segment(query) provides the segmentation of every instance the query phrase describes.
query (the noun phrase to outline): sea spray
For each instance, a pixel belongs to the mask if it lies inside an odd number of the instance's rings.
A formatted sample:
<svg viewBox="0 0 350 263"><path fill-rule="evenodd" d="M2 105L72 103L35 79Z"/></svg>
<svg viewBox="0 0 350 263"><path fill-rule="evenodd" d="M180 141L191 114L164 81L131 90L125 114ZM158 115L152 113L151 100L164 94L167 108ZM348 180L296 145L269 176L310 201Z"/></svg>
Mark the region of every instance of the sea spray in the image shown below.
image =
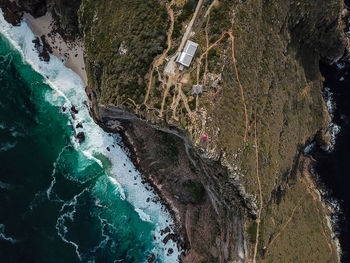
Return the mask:
<svg viewBox="0 0 350 263"><path fill-rule="evenodd" d="M146 202L146 200L157 200L155 194L147 190L143 184L141 176L132 164L126 153L118 145L121 138L117 135L109 135L94 123L89 114L89 110L85 104L86 97L83 85L79 77L66 67L58 58L51 56L49 64L40 59L32 42L34 36L27 24L23 22L19 27L14 27L8 24L0 12L0 31L21 54L24 60L36 71L42 75L45 81L52 89L46 92L45 99L52 105L68 109L66 114L69 118L69 125L73 128L79 123L83 124L86 140L81 145L72 135L69 139L69 144L77 151L75 163L78 180L83 183L90 179L80 178L79 172L89 168L93 162L104 168L108 174L107 178L114 187L113 192L119 193L115 196L121 200L126 199L134 208L141 219L153 225L152 235L155 237L153 253L164 262L176 262L180 253L175 243L171 240L164 244L160 241L164 238L160 230L168 226L173 226L173 222L169 213L159 202ZM57 232L63 241L73 245L79 259L83 258L78 245L67 237L68 230L65 221L74 221L75 209L80 196L85 190L62 205L57 223ZM91 192L97 199L105 193L100 190L107 186L104 178L100 178ZM52 181L46 193L50 200L56 184L56 177L53 176ZM102 229L103 240L107 240L104 228L106 219L100 218ZM77 109L78 113L70 114L69 111L73 106ZM109 201L100 201L102 207L106 207ZM68 207L74 207L72 211L64 211ZM168 255L167 251L171 248L174 252ZM55 199L60 202L60 198L55 193ZM56 162L53 168L53 174L55 176ZM105 157L109 160L110 165L103 163L107 163ZM61 162L61 158L57 158L57 162ZM75 178L66 177L71 181ZM66 162L69 158L63 158Z"/></svg>
<svg viewBox="0 0 350 263"><path fill-rule="evenodd" d="M329 132L330 136L330 141L328 145L323 147L324 149L325 150L330 152L333 151L336 143L336 137L338 133L339 133L341 129L340 126L335 123L333 119L334 119L334 113L336 106L335 102L334 101L333 94L328 87L324 87L323 92L323 97L326 103L327 109L331 120L327 127L327 131Z"/></svg>
<svg viewBox="0 0 350 263"><path fill-rule="evenodd" d="M5 231L5 225L1 224L0 225L0 240L4 240L9 242L13 244L17 243L20 241L12 237L6 236Z"/></svg>

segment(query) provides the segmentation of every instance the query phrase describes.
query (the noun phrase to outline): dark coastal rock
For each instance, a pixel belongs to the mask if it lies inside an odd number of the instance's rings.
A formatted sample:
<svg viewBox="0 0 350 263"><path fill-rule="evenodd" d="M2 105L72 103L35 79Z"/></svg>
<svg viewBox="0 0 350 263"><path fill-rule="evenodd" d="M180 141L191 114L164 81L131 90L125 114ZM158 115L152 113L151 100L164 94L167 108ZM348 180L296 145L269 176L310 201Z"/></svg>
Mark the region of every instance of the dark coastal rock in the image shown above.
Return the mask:
<svg viewBox="0 0 350 263"><path fill-rule="evenodd" d="M160 231L160 234L163 235L170 232L170 228L168 227L165 228Z"/></svg>
<svg viewBox="0 0 350 263"><path fill-rule="evenodd" d="M40 38L42 42L44 50L45 50L49 53L52 54L53 52L52 48L47 40L45 35L42 35Z"/></svg>
<svg viewBox="0 0 350 263"><path fill-rule="evenodd" d="M66 41L73 41L82 36L81 28L79 27L78 16L78 11L82 1L80 0L48 0L50 6L52 6L52 15L57 25L55 29Z"/></svg>
<svg viewBox="0 0 350 263"><path fill-rule="evenodd" d="M47 1L45 0L23 0L17 1L4 0L0 1L0 7L3 11L5 20L15 26L19 25L21 20L23 16L23 12L26 12L30 14L35 18L37 18L46 14L47 10Z"/></svg>
<svg viewBox="0 0 350 263"><path fill-rule="evenodd" d="M6 21L14 26L16 26L20 24L23 14L23 13L20 7L19 8L15 2L3 1L4 2L0 2L1 5L0 6L3 12L4 17Z"/></svg>
<svg viewBox="0 0 350 263"><path fill-rule="evenodd" d="M156 258L154 254L153 254L148 258L147 262L149 263L153 263L155 259Z"/></svg>
<svg viewBox="0 0 350 263"><path fill-rule="evenodd" d="M109 153L110 152L110 148L108 147L106 147L106 149Z"/></svg>
<svg viewBox="0 0 350 263"><path fill-rule="evenodd" d="M74 105L72 105L70 110L71 110L72 113L77 114L78 114L79 111L78 111Z"/></svg>
<svg viewBox="0 0 350 263"><path fill-rule="evenodd" d="M81 122L79 122L76 126L76 128L83 128L83 126Z"/></svg>
<svg viewBox="0 0 350 263"><path fill-rule="evenodd" d="M40 37L36 37L32 42L39 55L39 58L44 61L47 62L50 60L50 55L49 51L51 50L46 41L44 36Z"/></svg>
<svg viewBox="0 0 350 263"><path fill-rule="evenodd" d="M168 254L170 255L175 251L171 248L168 249Z"/></svg>
<svg viewBox="0 0 350 263"><path fill-rule="evenodd" d="M175 241L176 239L176 235L172 233L169 234L161 241L165 244L167 244L168 241L171 240Z"/></svg>
<svg viewBox="0 0 350 263"><path fill-rule="evenodd" d="M75 137L77 138L79 143L81 143L85 141L85 136L84 132L79 132Z"/></svg>
<svg viewBox="0 0 350 263"><path fill-rule="evenodd" d="M23 11L30 13L34 18L37 18L42 16L46 14L47 10L47 1L45 0L22 0L18 2Z"/></svg>

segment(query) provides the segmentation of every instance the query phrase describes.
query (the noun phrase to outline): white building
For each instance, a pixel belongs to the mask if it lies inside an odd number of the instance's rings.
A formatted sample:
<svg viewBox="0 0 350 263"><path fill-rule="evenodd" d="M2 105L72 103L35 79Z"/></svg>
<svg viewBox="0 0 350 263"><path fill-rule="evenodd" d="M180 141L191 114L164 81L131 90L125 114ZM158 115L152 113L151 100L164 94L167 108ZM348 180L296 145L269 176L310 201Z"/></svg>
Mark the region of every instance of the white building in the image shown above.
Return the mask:
<svg viewBox="0 0 350 263"><path fill-rule="evenodd" d="M176 62L180 64L180 65L179 69L183 71L184 67L189 67L198 46L198 44L192 41L188 40L186 43L185 47L181 53L179 55L176 60Z"/></svg>
<svg viewBox="0 0 350 263"><path fill-rule="evenodd" d="M203 91L203 86L201 85L193 85L193 88L192 95L198 95L202 93Z"/></svg>

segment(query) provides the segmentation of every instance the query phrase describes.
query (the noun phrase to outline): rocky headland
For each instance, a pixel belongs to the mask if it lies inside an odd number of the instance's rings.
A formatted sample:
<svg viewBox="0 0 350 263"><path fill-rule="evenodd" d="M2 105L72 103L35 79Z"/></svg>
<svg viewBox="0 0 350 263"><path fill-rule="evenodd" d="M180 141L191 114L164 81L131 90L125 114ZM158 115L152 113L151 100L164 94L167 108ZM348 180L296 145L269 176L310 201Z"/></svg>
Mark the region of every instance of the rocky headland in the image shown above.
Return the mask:
<svg viewBox="0 0 350 263"><path fill-rule="evenodd" d="M149 183L172 213L177 224L178 234L176 238L185 251L181 260L188 262L339 262L340 258L332 230L327 221L327 209L320 199L310 172L310 160L303 155L304 144L313 140L326 145L330 139L327 129L329 118L322 96L322 77L319 71L319 60L332 64L347 54L343 19L348 13L341 0L287 1L260 1L192 0L182 1L150 0L114 1L56 0L16 1L0 0L6 20L16 25L25 17L39 37L36 42L43 59L47 58L46 51L68 60L66 65L80 75L86 87L92 115L97 123L107 131L120 133L131 152L132 159L144 176L144 180ZM188 39L200 44L190 67L180 72L174 61ZM193 94L193 85L202 85L202 94Z"/></svg>

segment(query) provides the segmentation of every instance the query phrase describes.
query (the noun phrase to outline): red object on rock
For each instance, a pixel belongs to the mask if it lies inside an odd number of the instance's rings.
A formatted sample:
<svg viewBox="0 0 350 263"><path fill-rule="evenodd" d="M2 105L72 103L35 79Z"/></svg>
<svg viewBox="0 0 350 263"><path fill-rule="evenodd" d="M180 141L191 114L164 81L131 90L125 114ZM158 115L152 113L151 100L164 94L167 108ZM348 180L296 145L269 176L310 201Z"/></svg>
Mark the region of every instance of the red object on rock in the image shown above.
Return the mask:
<svg viewBox="0 0 350 263"><path fill-rule="evenodd" d="M202 137L203 140L206 140L207 139L207 135L203 134Z"/></svg>

